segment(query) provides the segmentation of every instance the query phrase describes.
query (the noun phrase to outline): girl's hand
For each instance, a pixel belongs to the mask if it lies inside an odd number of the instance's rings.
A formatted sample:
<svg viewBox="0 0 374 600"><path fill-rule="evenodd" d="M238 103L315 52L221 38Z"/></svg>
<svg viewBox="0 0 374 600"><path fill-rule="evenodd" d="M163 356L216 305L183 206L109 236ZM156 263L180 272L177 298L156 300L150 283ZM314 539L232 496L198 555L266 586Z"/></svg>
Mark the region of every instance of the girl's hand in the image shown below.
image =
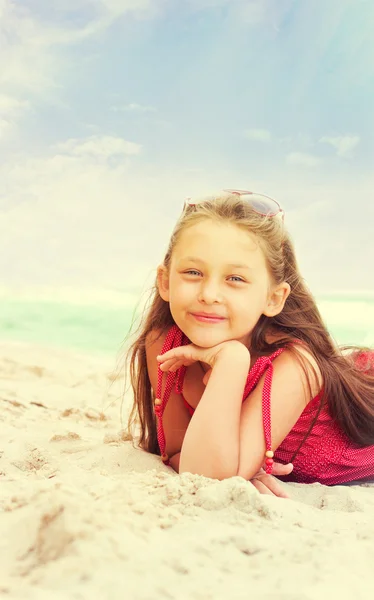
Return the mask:
<svg viewBox="0 0 374 600"><path fill-rule="evenodd" d="M273 475L270 475L265 473L264 469L260 469L260 470L251 481L251 482L261 494L272 495L283 498L290 498L283 489L279 482L274 475L284 476L290 474L293 469L293 465L290 463L286 465L279 463L274 463L273 467Z"/></svg>
<svg viewBox="0 0 374 600"><path fill-rule="evenodd" d="M212 369L216 363L218 357L228 354L241 355L247 358L249 363L250 356L247 348L241 343L235 340L230 340L212 347L204 348L191 344L172 349L162 355L157 356L161 371L175 371L182 366L189 366L196 362L204 362Z"/></svg>
<svg viewBox="0 0 374 600"><path fill-rule="evenodd" d="M272 495L282 498L290 498L285 492L279 482L274 476L266 474L262 468L250 482L261 494ZM292 464L285 465L278 463L274 463L273 470L276 475L287 475L294 469ZM171 457L170 462L170 466L179 474L180 452Z"/></svg>

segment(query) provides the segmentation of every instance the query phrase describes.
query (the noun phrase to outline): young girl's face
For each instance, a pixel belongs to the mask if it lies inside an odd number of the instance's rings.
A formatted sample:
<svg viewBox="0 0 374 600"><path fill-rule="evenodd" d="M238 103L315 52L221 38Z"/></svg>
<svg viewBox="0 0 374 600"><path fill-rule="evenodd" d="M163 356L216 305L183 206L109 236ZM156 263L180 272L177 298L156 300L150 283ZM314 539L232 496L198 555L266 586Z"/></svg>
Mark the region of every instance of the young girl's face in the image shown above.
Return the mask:
<svg viewBox="0 0 374 600"><path fill-rule="evenodd" d="M232 224L205 220L183 231L173 251L169 273L159 272L160 293L164 300L169 301L171 313L176 324L194 344L203 347L210 347L228 340L238 340L250 347L251 332L262 314L269 314L274 308L273 288L263 252L256 240L255 236Z"/></svg>

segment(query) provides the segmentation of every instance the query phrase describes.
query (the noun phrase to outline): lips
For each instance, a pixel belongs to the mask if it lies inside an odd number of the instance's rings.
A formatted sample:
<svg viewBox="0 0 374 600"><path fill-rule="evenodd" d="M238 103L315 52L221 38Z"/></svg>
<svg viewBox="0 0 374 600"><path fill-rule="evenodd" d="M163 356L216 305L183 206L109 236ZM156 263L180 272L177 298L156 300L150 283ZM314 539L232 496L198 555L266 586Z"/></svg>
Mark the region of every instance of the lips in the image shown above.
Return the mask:
<svg viewBox="0 0 374 600"><path fill-rule="evenodd" d="M221 322L225 320L225 317L212 313L191 313L192 316L199 321L203 322L214 323Z"/></svg>

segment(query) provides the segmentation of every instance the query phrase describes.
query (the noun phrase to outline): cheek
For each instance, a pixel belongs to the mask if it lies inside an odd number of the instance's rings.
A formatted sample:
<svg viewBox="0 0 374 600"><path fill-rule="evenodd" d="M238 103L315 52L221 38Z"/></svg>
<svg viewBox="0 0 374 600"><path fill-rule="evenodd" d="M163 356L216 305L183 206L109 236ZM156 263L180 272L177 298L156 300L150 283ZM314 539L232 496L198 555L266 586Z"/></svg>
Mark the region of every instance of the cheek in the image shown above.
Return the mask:
<svg viewBox="0 0 374 600"><path fill-rule="evenodd" d="M243 294L241 298L236 297L236 302L237 311L243 314L248 315L254 315L257 311L261 311L263 307L266 296L266 293L262 293L262 290L257 290L256 293L251 293ZM254 292L254 290L251 291Z"/></svg>
<svg viewBox="0 0 374 600"><path fill-rule="evenodd" d="M171 282L170 293L170 302L177 304L184 304L191 296L191 286L180 280L178 281Z"/></svg>

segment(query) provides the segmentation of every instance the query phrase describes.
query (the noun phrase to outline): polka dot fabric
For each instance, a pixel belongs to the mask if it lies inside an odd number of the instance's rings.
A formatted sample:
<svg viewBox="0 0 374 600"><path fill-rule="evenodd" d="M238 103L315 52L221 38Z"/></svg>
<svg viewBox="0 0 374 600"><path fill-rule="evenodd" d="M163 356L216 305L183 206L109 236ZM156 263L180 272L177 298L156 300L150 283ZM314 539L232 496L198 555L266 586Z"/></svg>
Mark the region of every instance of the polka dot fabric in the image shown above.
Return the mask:
<svg viewBox="0 0 374 600"><path fill-rule="evenodd" d="M274 454L274 459L279 462L287 463L293 460L294 468L292 474L284 479L301 483L310 483L317 482L327 485L335 485L352 481L374 480L374 445L365 448L359 447L347 438L330 416L327 407L323 407L307 438L303 441L319 409L320 394L310 401L295 425ZM271 388L273 372L273 360L283 352L284 348L278 350L270 356L259 358L249 372L243 395L243 402L254 389L266 371L262 398L263 406L263 420L266 449L271 451ZM163 460L168 465L168 458L165 453L165 437L162 424L162 416L173 387L181 395L191 415L193 416L194 410L183 397L183 382L186 368L182 367L175 373L164 374L159 368L157 396L155 403L155 409L158 419L157 429L159 446ZM166 337L162 354L171 349L191 342L176 326L172 326ZM374 369L374 352L359 355L360 367L369 365ZM267 458L267 473L272 471L272 460ZM162 390L163 379L166 379L163 395Z"/></svg>
<svg viewBox="0 0 374 600"><path fill-rule="evenodd" d="M157 419L157 436L162 460L165 464L169 464L169 458L165 451L166 443L162 419L164 411L172 391L175 386L177 393L182 394L182 384L186 370L185 366L177 370L179 371L164 373L158 365L158 374L157 397L155 400L155 411ZM161 354L165 353L172 348L176 348L180 346L190 343L188 339L177 326L173 326L169 331L165 339ZM162 389L162 383L166 377L164 392Z"/></svg>

